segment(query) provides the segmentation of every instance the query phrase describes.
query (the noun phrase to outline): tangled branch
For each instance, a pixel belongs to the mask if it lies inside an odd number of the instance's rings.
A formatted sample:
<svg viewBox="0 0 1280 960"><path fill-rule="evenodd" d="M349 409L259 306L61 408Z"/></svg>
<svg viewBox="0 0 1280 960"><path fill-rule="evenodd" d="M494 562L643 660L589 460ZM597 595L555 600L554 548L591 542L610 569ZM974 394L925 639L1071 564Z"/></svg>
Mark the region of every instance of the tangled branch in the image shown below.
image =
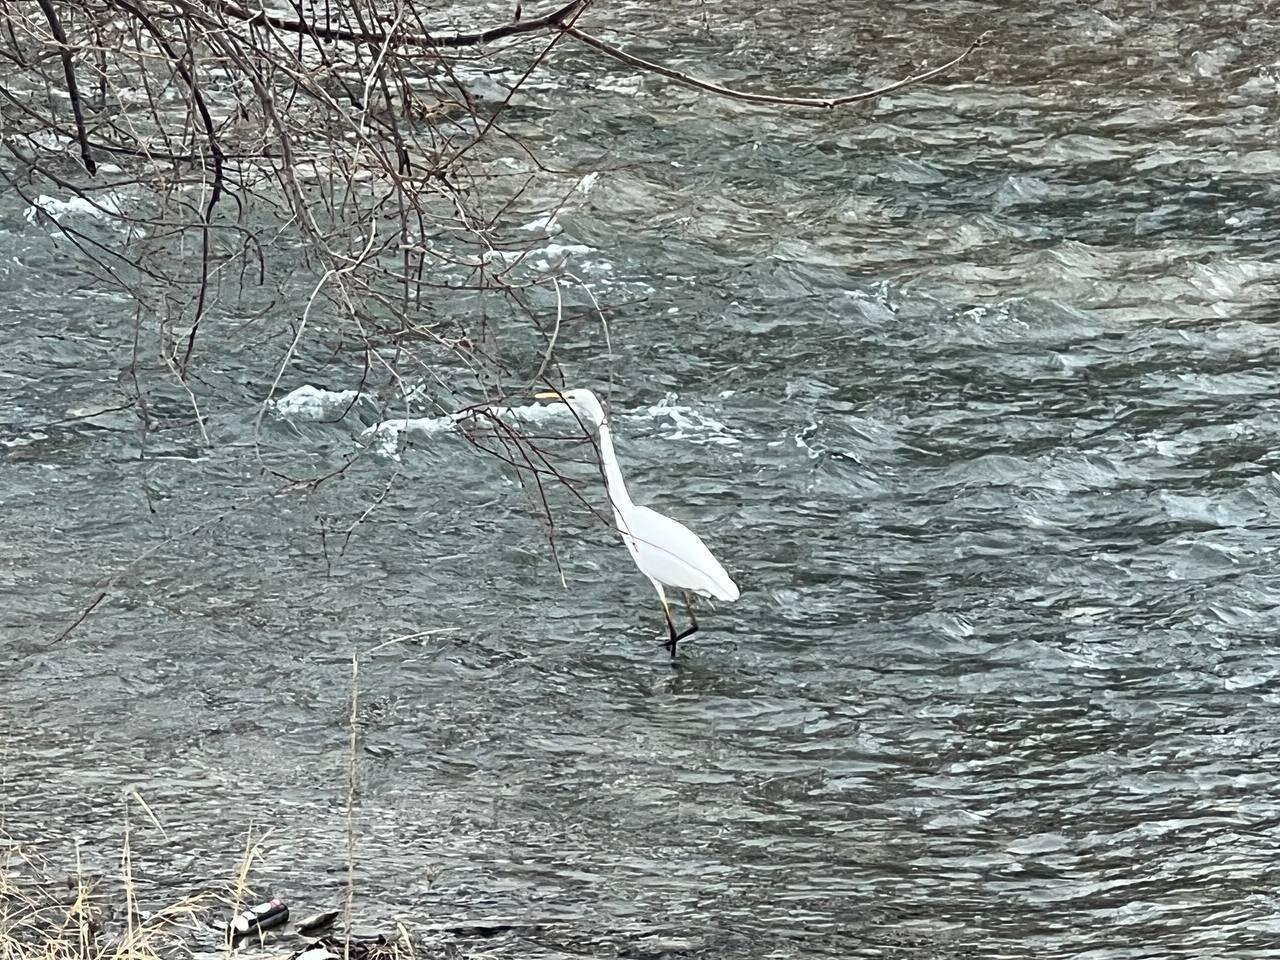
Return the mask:
<svg viewBox="0 0 1280 960"><path fill-rule="evenodd" d="M629 53L573 25L592 0L574 0L543 16L472 33L414 32L402 31L394 33L329 27L246 9L228 0L214 0L214 5L225 14L247 23L264 22L279 30L324 40L377 46L392 45L433 49L483 45L514 36L556 29L630 67L665 77L686 86L731 99L769 105L829 109L872 100L944 75L989 41L991 33L985 33L970 43L964 51L937 67L925 70L873 90L830 97L794 97L737 90L705 80Z"/></svg>
<svg viewBox="0 0 1280 960"><path fill-rule="evenodd" d="M126 357L117 406L137 413L143 459L149 437L163 429L189 431L196 443L219 443L217 405L244 400L213 395L203 380L216 344L233 347L259 404L251 438L261 469L285 491L308 490L341 476L365 454L368 442L319 467L309 458L300 468L270 444L268 405L304 369L339 381L359 403L376 403L378 421L501 406L513 384L560 380L559 354L573 329L603 321L609 310L565 263L546 252L549 226L580 189L584 171L556 171L540 157L538 144L507 127L507 108L571 41L639 70L717 96L772 106L829 109L872 99L941 76L969 58L985 38L940 65L874 90L815 99L736 90L629 53L588 31L585 22L606 5L598 0L571 0L542 15L481 29L450 31L426 23L416 0L340 0L332 22L308 18L297 2L293 18L249 7L251 0L38 0L38 5L8 4L0 36L0 145L14 161L0 164L0 187L25 201L27 215L82 264L87 286L124 294L133 318L112 331ZM516 470L555 539L547 491L564 461L500 418L477 416L488 427L464 433L469 442ZM118 577L105 579L71 632L116 589ZM507 77L497 96L477 93L481 70ZM65 90L74 124L56 107ZM386 499L397 472L369 509Z"/></svg>

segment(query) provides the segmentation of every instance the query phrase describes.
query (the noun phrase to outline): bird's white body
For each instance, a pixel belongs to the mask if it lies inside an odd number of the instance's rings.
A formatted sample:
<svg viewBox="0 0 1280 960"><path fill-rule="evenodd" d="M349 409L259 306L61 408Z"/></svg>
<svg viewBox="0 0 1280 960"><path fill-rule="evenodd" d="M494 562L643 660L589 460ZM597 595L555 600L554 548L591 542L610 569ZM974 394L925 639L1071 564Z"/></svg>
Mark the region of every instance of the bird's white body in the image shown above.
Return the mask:
<svg viewBox="0 0 1280 960"><path fill-rule="evenodd" d="M739 598L739 590L724 568L697 535L679 522L644 506L633 505L625 517L615 517L623 540L640 571L658 586L688 591L706 597L732 602Z"/></svg>
<svg viewBox="0 0 1280 960"><path fill-rule="evenodd" d="M601 463L617 528L638 569L650 579L662 602L671 636L669 647L674 657L677 636L671 618L665 588L730 602L739 598L738 587L699 537L681 523L650 508L635 504L628 493L614 449L611 432L602 406L592 391L579 389L557 394L542 394L538 396L567 404L584 424L596 430ZM692 628L685 635L698 627L694 619Z"/></svg>

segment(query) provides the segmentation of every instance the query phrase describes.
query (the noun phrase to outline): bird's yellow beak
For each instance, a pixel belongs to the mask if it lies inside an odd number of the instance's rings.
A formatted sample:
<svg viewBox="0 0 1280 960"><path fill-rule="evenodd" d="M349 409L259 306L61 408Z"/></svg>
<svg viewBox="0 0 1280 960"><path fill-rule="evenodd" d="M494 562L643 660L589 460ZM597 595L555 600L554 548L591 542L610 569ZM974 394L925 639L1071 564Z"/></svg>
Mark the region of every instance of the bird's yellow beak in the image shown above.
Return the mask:
<svg viewBox="0 0 1280 960"><path fill-rule="evenodd" d="M559 392L553 391L547 391L535 394L535 399L542 400L551 400L559 402L565 402L563 397Z"/></svg>

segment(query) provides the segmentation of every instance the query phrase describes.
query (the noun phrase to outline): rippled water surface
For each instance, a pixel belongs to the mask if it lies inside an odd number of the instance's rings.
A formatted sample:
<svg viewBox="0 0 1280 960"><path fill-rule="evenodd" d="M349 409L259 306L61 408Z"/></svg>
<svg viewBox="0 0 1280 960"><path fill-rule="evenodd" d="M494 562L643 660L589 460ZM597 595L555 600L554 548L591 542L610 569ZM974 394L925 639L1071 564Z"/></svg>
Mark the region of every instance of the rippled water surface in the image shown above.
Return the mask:
<svg viewBox="0 0 1280 960"><path fill-rule="evenodd" d="M513 115L544 156L594 177L565 207L556 239L610 311L612 354L586 319L564 331L560 361L575 381L611 389L618 443L636 495L698 528L741 585L742 600L710 610L674 668L657 643L661 611L619 543L568 496L555 498L563 587L537 516L509 473L447 431L410 433L398 456L362 456L341 482L273 496L250 438L270 377L243 335L203 359L211 448L187 424L142 440L132 413L67 419L121 401L134 331L128 303L74 283L76 260L0 198L0 435L2 827L16 838L114 872L124 828L124 790L136 787L165 829L132 816L140 896L156 903L233 872L249 831L268 831L254 889L324 909L343 897L352 655L360 653L355 911L370 929L509 919L517 929L462 948L510 957L596 955L1022 957L1272 956L1278 934L1280 679L1272 647L1280 608L1280 374L1276 346L1280 37L1270 3L1115 3L597 4L588 27L674 66L754 89L823 94L889 81L993 28L993 43L949 79L849 111L799 112L716 100L565 45ZM341 458L373 421L357 402L314 416L270 410L261 426L272 461L307 466ZM359 372L299 362L281 387L351 388ZM49 645L114 575L107 598L65 642Z"/></svg>

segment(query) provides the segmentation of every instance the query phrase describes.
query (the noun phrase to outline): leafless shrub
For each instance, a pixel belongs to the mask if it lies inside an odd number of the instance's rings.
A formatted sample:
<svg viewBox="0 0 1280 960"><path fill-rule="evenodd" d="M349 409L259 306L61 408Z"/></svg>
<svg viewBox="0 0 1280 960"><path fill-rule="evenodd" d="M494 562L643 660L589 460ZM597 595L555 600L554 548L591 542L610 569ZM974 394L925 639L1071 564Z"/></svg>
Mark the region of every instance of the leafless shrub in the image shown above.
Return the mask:
<svg viewBox="0 0 1280 960"><path fill-rule="evenodd" d="M564 479L537 442L492 411L514 390L559 379L554 347L564 322L605 315L561 263L532 267L527 254L546 237L512 228L520 209L555 210L580 181L580 173L554 169L505 125L510 100L563 44L579 44L631 67L715 95L792 109L832 109L936 77L970 55L981 39L944 64L878 90L828 97L794 97L729 89L628 53L585 29L609 14L605 0L574 0L544 11L515 7L508 21L487 26L440 24L427 4L413 0L289 0L263 8L251 0L40 0L6 5L0 40L0 183L25 199L31 219L49 219L58 239L77 250L93 284L121 291L134 307L133 354L124 383L144 431L155 428L153 394L176 386L186 399L203 442L209 444L199 361L210 340L241 345L263 361L262 410L301 355L337 358L352 374L352 388L408 415L411 397L448 415L474 408L467 437L519 470L536 503L546 504L544 482ZM516 78L505 95L480 99L474 81L495 64ZM264 466L287 485L314 486L346 468L319 476L295 476L264 458Z"/></svg>

